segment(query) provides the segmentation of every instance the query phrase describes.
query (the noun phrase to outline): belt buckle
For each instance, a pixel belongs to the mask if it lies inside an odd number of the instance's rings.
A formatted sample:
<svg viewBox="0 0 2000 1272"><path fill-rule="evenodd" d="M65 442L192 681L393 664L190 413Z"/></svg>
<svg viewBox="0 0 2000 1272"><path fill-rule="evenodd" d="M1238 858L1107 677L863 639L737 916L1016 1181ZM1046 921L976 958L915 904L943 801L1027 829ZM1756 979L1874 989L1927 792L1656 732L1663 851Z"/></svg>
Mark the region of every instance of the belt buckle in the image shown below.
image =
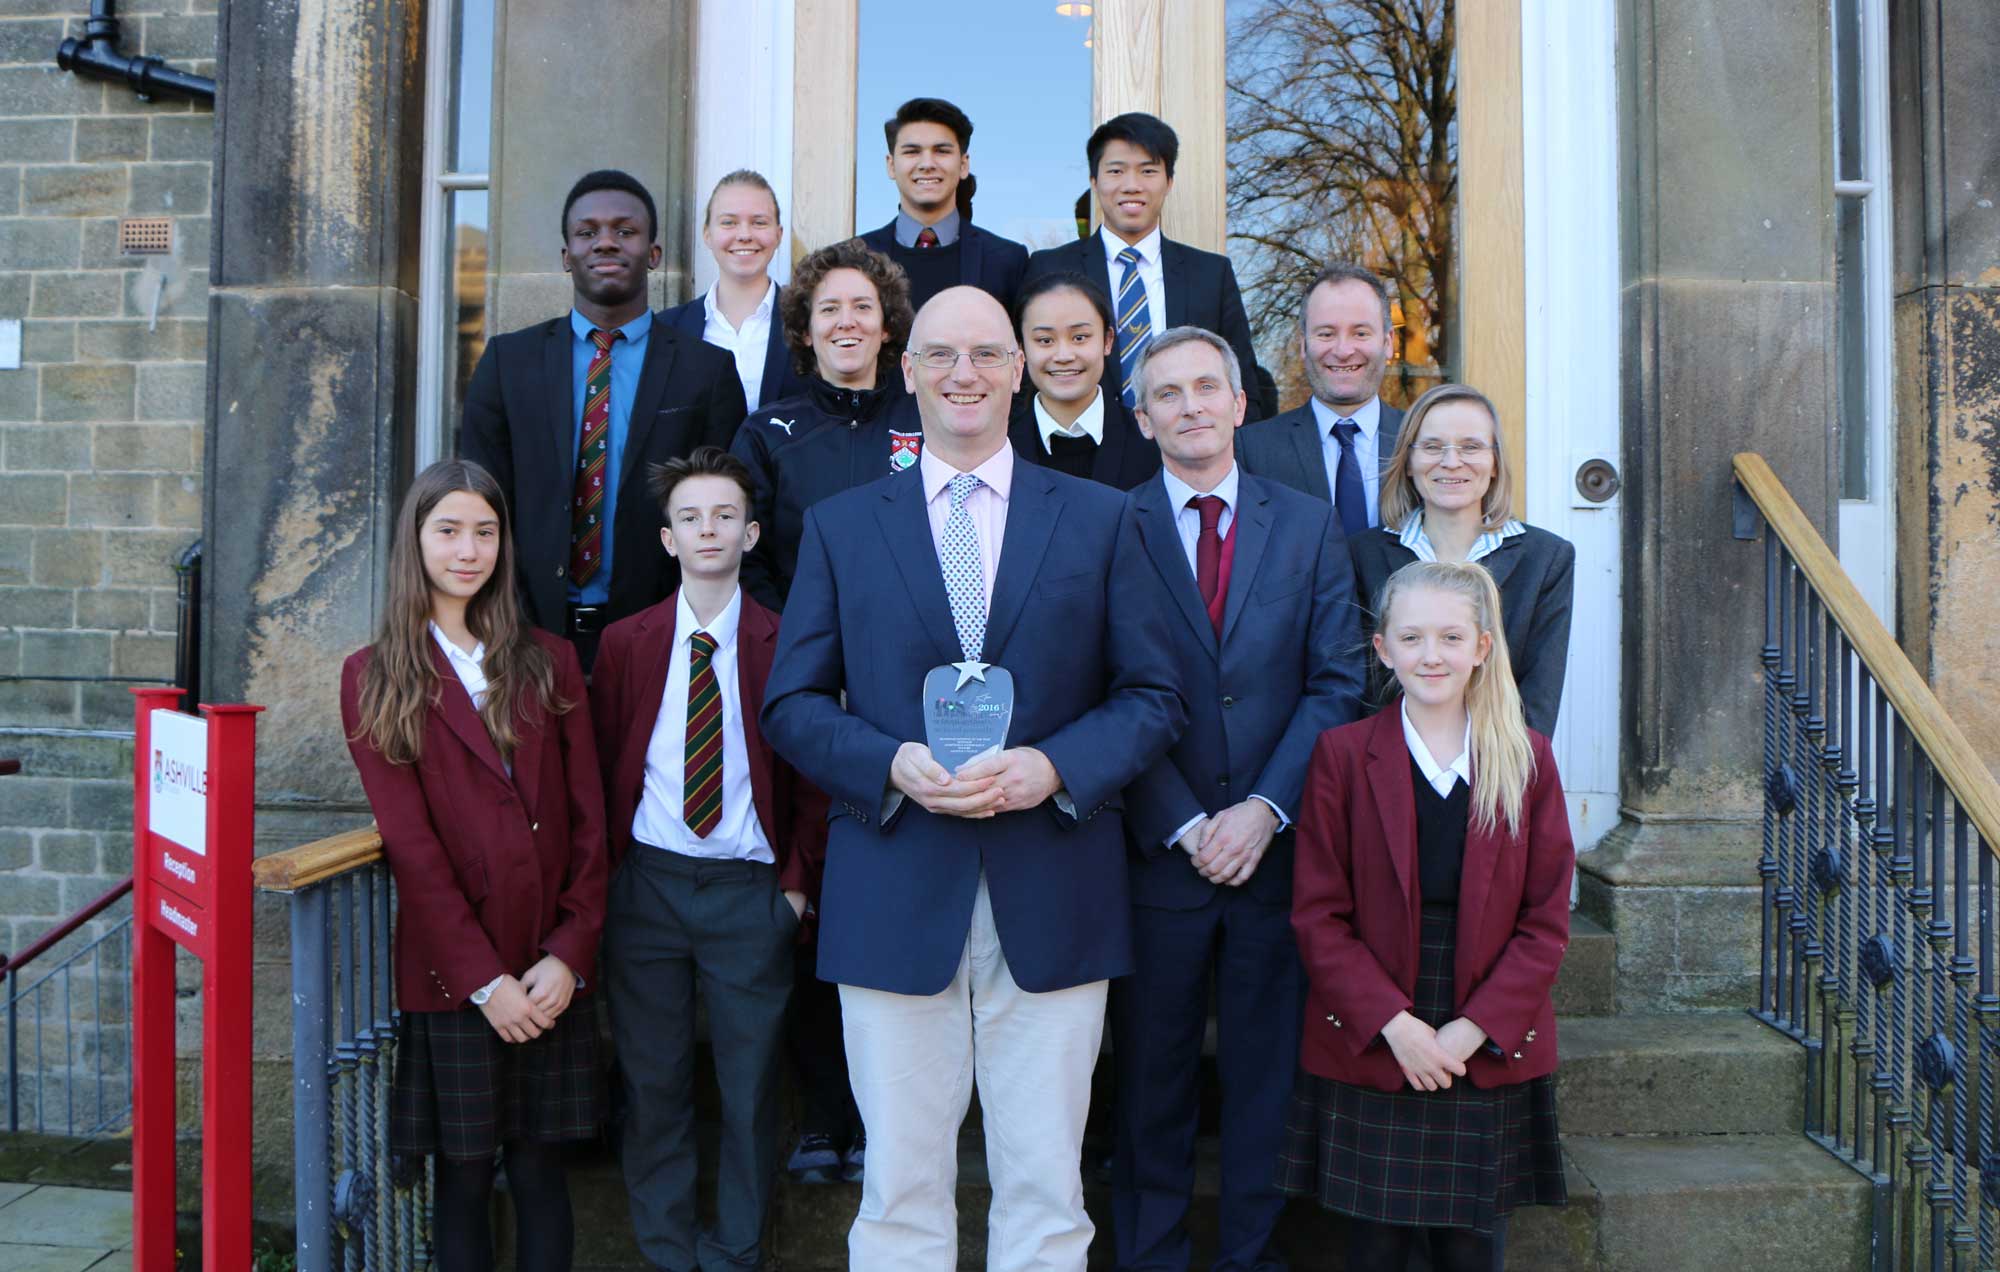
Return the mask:
<svg viewBox="0 0 2000 1272"><path fill-rule="evenodd" d="M595 606L573 606L570 612L570 625L571 633L577 635L590 635L599 633L603 627L603 607Z"/></svg>

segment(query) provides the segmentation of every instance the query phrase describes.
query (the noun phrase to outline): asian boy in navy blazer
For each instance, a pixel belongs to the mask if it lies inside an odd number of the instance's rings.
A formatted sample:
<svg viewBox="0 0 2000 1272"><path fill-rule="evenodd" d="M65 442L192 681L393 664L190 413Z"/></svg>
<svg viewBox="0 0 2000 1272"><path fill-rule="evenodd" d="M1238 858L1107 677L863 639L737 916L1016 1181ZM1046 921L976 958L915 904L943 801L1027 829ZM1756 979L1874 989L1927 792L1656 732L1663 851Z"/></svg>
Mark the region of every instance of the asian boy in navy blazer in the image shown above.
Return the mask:
<svg viewBox="0 0 2000 1272"><path fill-rule="evenodd" d="M909 276L912 309L920 309L932 297L949 286L968 285L985 290L1011 312L1029 260L1025 247L974 225L971 220L971 192L976 183L970 172L969 149L974 128L968 116L952 103L938 98L915 98L903 103L884 125L887 169L899 192L898 215L888 224L860 235L869 247L890 257Z"/></svg>
<svg viewBox="0 0 2000 1272"><path fill-rule="evenodd" d="M1282 1266L1267 1249L1285 1199L1274 1183L1299 1047L1305 981L1290 929L1294 829L1311 750L1321 732L1357 718L1361 686L1360 635L1346 543L1326 504L1240 470L1231 444L1245 408L1240 369L1227 343L1205 330L1178 327L1156 337L1139 367L1140 427L1158 444L1165 470L1127 496L1145 550L1147 579L1174 614L1169 643L1189 706L1189 723L1172 749L1126 788L1136 968L1110 994L1117 1090L1113 1210L1118 1268L1186 1270L1191 1249L1184 1221L1193 1191L1202 1045L1213 988L1221 1095L1220 1245L1212 1267L1223 1272L1265 1272Z"/></svg>
<svg viewBox="0 0 2000 1272"><path fill-rule="evenodd" d="M1238 458L1245 470L1333 503L1343 532L1350 536L1380 524L1380 485L1390 465L1404 412L1382 402L1379 393L1394 346L1391 304L1385 284L1375 274L1358 265L1336 263L1326 266L1307 287L1301 299L1299 346L1312 397L1305 405L1245 428L1238 435Z"/></svg>
<svg viewBox="0 0 2000 1272"><path fill-rule="evenodd" d="M1006 440L1008 405L1022 372L1006 313L983 291L954 287L919 312L903 365L926 435L917 469L831 496L809 510L763 716L767 737L832 803L821 920L819 975L840 984L851 1076L870 1139L862 1202L849 1239L850 1266L876 1272L926 1272L955 1265L958 1237L954 1198L957 1133L976 1083L984 1112L992 1189L987 1266L1083 1272L1093 1228L1083 1206L1079 1154L1109 979L1132 971L1121 793L1177 736L1186 715L1169 655L1169 621L1115 490L1018 462ZM926 748L922 685L932 667L987 665L1010 671L1016 694L1004 751L947 773Z"/></svg>
<svg viewBox="0 0 2000 1272"><path fill-rule="evenodd" d="M1137 403L1128 381L1148 339L1170 327L1194 325L1220 334L1237 354L1250 393L1248 419L1262 419L1275 411L1276 401L1264 399L1264 378L1257 367L1252 334L1233 267L1227 257L1164 238L1159 224L1166 199L1171 192L1179 142L1172 128L1153 115L1134 112L1105 121L1090 137L1086 149L1093 190L1103 219L1100 229L1084 238L1033 254L1028 260L1027 277L1061 271L1084 273L1113 299L1117 327L1115 355L1107 364L1104 383L1131 408Z"/></svg>
<svg viewBox="0 0 2000 1272"><path fill-rule="evenodd" d="M458 452L492 472L514 510L519 582L528 617L535 626L570 637L587 672L603 626L667 597L679 581L678 567L658 546L663 521L645 489L646 467L711 444L726 448L747 411L731 355L658 321L647 307L647 275L661 260L655 204L644 186L624 172L604 170L581 177L563 204L561 261L575 291L570 313L490 340L467 389Z"/></svg>

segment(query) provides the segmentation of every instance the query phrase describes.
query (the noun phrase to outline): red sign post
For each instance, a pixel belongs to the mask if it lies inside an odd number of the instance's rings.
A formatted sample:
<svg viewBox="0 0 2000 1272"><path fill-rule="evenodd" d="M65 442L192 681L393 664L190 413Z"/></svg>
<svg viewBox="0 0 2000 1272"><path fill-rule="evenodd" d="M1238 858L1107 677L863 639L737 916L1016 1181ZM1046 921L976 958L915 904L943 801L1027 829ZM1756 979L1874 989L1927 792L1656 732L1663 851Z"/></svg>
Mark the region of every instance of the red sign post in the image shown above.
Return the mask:
<svg viewBox="0 0 2000 1272"><path fill-rule="evenodd" d="M148 1269L175 1267L176 1162L174 945L188 949L203 963L202 1266L212 1272L247 1272L251 1265L251 1175L252 881L256 705L202 705L200 718L177 711L179 689L146 687L135 693L133 1017L133 1267Z"/></svg>

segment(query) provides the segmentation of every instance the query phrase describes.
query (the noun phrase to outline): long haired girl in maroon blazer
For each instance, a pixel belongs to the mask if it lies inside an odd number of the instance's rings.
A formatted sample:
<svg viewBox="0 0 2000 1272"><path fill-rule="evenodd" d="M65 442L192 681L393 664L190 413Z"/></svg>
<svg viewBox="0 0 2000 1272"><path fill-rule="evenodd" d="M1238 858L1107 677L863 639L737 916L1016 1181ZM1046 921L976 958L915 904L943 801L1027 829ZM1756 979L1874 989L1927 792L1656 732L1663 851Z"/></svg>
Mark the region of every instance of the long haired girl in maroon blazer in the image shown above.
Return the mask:
<svg viewBox="0 0 2000 1272"><path fill-rule="evenodd" d="M1375 607L1374 654L1397 679L1402 699L1371 718L1323 733L1312 756L1298 824L1292 921L1310 982L1300 1083L1281 1172L1283 1186L1350 1216L1350 1269L1402 1269L1416 1244L1426 1241L1437 1272L1501 1270L1506 1216L1518 1206L1566 1201L1554 1106L1556 1032L1550 991L1568 940L1568 903L1574 856L1563 795L1547 739L1526 729L1506 647L1497 588L1482 566L1431 562L1408 564L1389 578Z"/></svg>
<svg viewBox="0 0 2000 1272"><path fill-rule="evenodd" d="M376 641L345 661L341 690L343 725L393 871L398 901L395 953L400 1024L392 1100L391 1145L398 1156L435 1158L434 1247L441 1272L493 1267L489 1212L496 1152L504 1162L518 1222L517 1266L527 1272L569 1268L574 1227L559 1143L595 1135L604 1112L594 1022L575 996L595 979L607 870L601 786L579 661L568 643L526 626L516 597L508 507L493 477L476 464L453 459L419 473L400 510L390 558L388 596Z"/></svg>

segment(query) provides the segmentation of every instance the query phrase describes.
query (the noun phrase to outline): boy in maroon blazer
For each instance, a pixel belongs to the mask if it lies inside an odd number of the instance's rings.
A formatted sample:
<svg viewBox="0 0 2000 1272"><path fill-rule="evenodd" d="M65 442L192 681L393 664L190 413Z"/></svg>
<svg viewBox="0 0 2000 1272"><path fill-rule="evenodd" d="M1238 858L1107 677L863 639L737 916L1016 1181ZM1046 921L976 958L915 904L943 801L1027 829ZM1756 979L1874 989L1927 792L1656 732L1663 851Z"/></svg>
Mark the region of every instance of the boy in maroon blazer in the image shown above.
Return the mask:
<svg viewBox="0 0 2000 1272"><path fill-rule="evenodd" d="M605 629L590 688L592 716L606 784L607 834L613 864L603 961L627 1105L621 1152L636 1236L652 1265L670 1270L760 1266L759 1242L778 1161L777 1063L792 982L793 948L817 887L825 840L824 803L767 745L757 724L777 636L778 618L746 595L738 585L739 564L759 533L749 514L752 477L741 462L719 448L707 447L650 469L651 491L662 508L664 548L680 562L681 587L666 599ZM705 998L721 1099L722 1140L715 1227L698 1230L693 1089L696 984Z"/></svg>

